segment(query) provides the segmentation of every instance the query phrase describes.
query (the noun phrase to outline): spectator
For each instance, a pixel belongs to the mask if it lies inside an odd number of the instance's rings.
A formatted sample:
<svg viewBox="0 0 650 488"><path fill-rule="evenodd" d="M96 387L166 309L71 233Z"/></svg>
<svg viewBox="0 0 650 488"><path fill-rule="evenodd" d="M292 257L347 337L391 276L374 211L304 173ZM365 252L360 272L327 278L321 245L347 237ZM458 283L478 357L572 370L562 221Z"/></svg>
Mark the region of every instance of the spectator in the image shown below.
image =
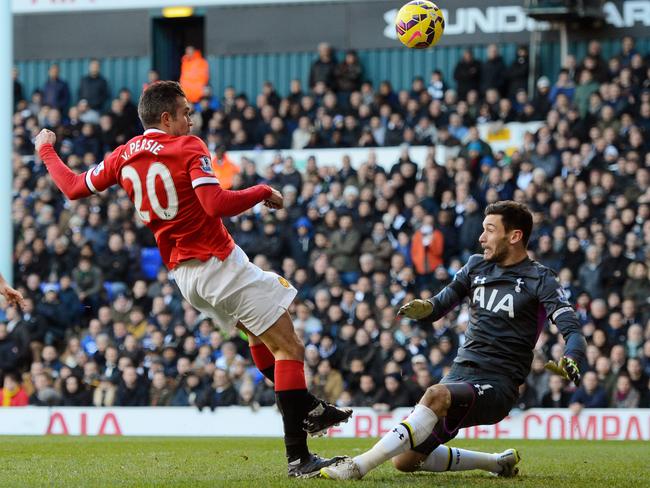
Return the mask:
<svg viewBox="0 0 650 488"><path fill-rule="evenodd" d="M309 261L309 257L314 249L315 245L313 235L313 226L310 220L306 217L300 217L294 225L295 231L294 236L289 241L290 252L291 256L295 261L297 266L301 268L307 267ZM241 238L237 241L241 243Z"/></svg>
<svg viewBox="0 0 650 488"><path fill-rule="evenodd" d="M171 401L171 406L197 406L197 400L202 394L202 386L199 378L196 373L190 372L184 377L180 381Z"/></svg>
<svg viewBox="0 0 650 488"><path fill-rule="evenodd" d="M246 381L242 383L239 389L238 405L243 406L250 406L255 411L260 405L256 402L254 397L255 391L254 384L250 381Z"/></svg>
<svg viewBox="0 0 650 488"><path fill-rule="evenodd" d="M569 72L565 69L561 69L558 75L558 79L551 89L551 91L549 95L549 99L552 105L556 105L555 104L559 95L563 95L567 97L570 102L572 100L575 92L575 86L573 82L569 76Z"/></svg>
<svg viewBox="0 0 650 488"><path fill-rule="evenodd" d="M600 271L603 288L609 291L614 291L620 294L626 281L627 269L630 263L629 259L623 255L623 246L622 242L616 239L612 239L609 243L608 248L608 253L603 260Z"/></svg>
<svg viewBox="0 0 650 488"><path fill-rule="evenodd" d="M78 267L73 270L72 274L72 278L77 287L79 300L86 306L91 308L94 312L99 308L100 298L100 293L102 290L102 276L100 268L95 266L89 258L81 257Z"/></svg>
<svg viewBox="0 0 650 488"><path fill-rule="evenodd" d="M190 45L185 48L185 53L181 60L181 72L179 81L184 92L191 103L198 103L203 93L204 88L207 84L209 80L209 66L207 60L202 56L201 51Z"/></svg>
<svg viewBox="0 0 650 488"><path fill-rule="evenodd" d="M546 142L541 142L537 144L535 152L531 157L531 161L535 167L543 170L546 176L546 178L551 179L556 176L559 171L560 167L559 161L556 155L552 153L552 147Z"/></svg>
<svg viewBox="0 0 650 488"><path fill-rule="evenodd" d="M212 410L218 407L236 405L238 400L237 393L232 384L225 370L218 368L214 370L212 385L205 391L202 398L198 404L199 408L208 407Z"/></svg>
<svg viewBox="0 0 650 488"><path fill-rule="evenodd" d="M150 69L147 74L147 82L143 84L142 91L146 90L151 84L155 83L160 80L160 76L157 70L153 69Z"/></svg>
<svg viewBox="0 0 650 488"><path fill-rule="evenodd" d="M584 118L588 112L589 106L589 101L592 94L598 91L599 87L599 83L595 81L592 72L586 69L580 72L580 80L578 85L575 90L574 102L578 109L581 117Z"/></svg>
<svg viewBox="0 0 650 488"><path fill-rule="evenodd" d="M537 394L536 403L541 405L543 399L550 390L550 381L551 375L544 367L544 358L539 355L534 355L531 367L531 371L526 381L532 387L531 390Z"/></svg>
<svg viewBox="0 0 650 488"><path fill-rule="evenodd" d="M14 407L27 406L29 401L28 397L20 381L20 377L14 372L4 372L3 388L0 391L0 407Z"/></svg>
<svg viewBox="0 0 650 488"><path fill-rule="evenodd" d="M342 215L339 219L339 229L332 234L331 243L327 253L331 258L332 265L340 272L342 281L347 284L353 283L357 280L359 272L359 265L356 256L359 251L359 247L361 242L361 235L354 227L351 215Z"/></svg>
<svg viewBox="0 0 650 488"><path fill-rule="evenodd" d="M390 259L393 252L393 246L389 240L383 223L377 221L373 226L372 234L363 241L359 252L371 254L373 258L374 268L380 271L388 271L390 264Z"/></svg>
<svg viewBox="0 0 650 488"><path fill-rule="evenodd" d="M43 104L56 109L62 112L66 111L70 104L70 91L67 83L59 78L59 67L57 64L53 64L49 67L48 74L48 79L43 88Z"/></svg>
<svg viewBox="0 0 650 488"><path fill-rule="evenodd" d="M29 397L29 405L38 406L44 406L51 407L60 405L62 400L61 395L53 386L53 381L51 376L45 372L40 372L32 376L32 382L34 389L33 393Z"/></svg>
<svg viewBox="0 0 650 488"><path fill-rule="evenodd" d="M578 415L583 408L606 408L608 404L605 390L601 387L598 384L596 373L589 371L584 374L581 385L573 394L571 398L569 407L574 415Z"/></svg>
<svg viewBox="0 0 650 488"><path fill-rule="evenodd" d="M375 399L377 395L377 391L375 381L371 374L363 374L360 378L359 387L357 393L353 397L352 405L363 407L371 407L375 403Z"/></svg>
<svg viewBox="0 0 650 488"><path fill-rule="evenodd" d="M342 100L347 104L347 98L349 94L360 89L363 75L363 69L358 58L356 51L350 49L346 54L343 62L337 65L334 71L334 75L337 91Z"/></svg>
<svg viewBox="0 0 650 488"><path fill-rule="evenodd" d="M102 270L102 275L105 280L109 282L118 285L113 289L115 293L126 290L126 284L129 280L130 265L127 253L124 248L123 238L118 234L112 234L108 240L108 249L101 257L100 261Z"/></svg>
<svg viewBox="0 0 650 488"><path fill-rule="evenodd" d="M429 84L427 88L427 91L433 100L442 100L447 89L447 87L443 79L442 71L438 70L432 71Z"/></svg>
<svg viewBox="0 0 650 488"><path fill-rule="evenodd" d="M595 371L597 375L598 383L605 391L608 398L610 398L615 387L617 376L611 371L611 362L609 358L601 356L596 359L595 367Z"/></svg>
<svg viewBox="0 0 650 488"><path fill-rule="evenodd" d="M610 401L610 407L615 408L638 408L640 403L640 396L638 391L632 387L629 376L621 374L617 379L616 386Z"/></svg>
<svg viewBox="0 0 650 488"><path fill-rule="evenodd" d="M116 406L129 406L133 407L138 406L144 406L148 405L148 392L143 380L139 376L136 370L133 366L127 366L122 372L121 380L117 392L115 403Z"/></svg>
<svg viewBox="0 0 650 488"><path fill-rule="evenodd" d="M217 146L214 158L213 158L211 166L215 176L219 179L220 185L225 189L231 189L236 175L238 175L241 171L238 165L234 163L227 153L225 145L222 144Z"/></svg>
<svg viewBox="0 0 650 488"><path fill-rule="evenodd" d="M380 412L390 411L396 408L403 407L407 407L411 405L410 395L405 386L399 373L393 373L385 376L384 381L384 385L377 394L374 400L373 409Z"/></svg>
<svg viewBox="0 0 650 488"><path fill-rule="evenodd" d="M482 64L480 76L482 93L484 93L489 89L495 89L502 95L504 95L506 91L506 68L502 57L496 44L489 44L487 47L487 60Z"/></svg>
<svg viewBox="0 0 650 488"><path fill-rule="evenodd" d="M163 371L158 371L153 374L152 382L149 393L150 406L168 406L171 402L173 394L173 390L170 386L168 380Z"/></svg>
<svg viewBox="0 0 650 488"><path fill-rule="evenodd" d="M543 76L538 79L536 84L537 92L532 102L535 110L535 119L543 119L550 110L551 109L550 90L550 81L547 76Z"/></svg>
<svg viewBox="0 0 650 488"><path fill-rule="evenodd" d="M473 57L473 53L471 49L466 49L463 53L461 60L457 64L454 70L454 78L457 84L457 90L459 99L464 100L466 97L468 92L472 90L479 90L481 81L481 63Z"/></svg>
<svg viewBox="0 0 650 488"><path fill-rule="evenodd" d="M332 368L330 361L326 359L322 359L318 365L316 375L314 375L313 382L312 393L319 398L321 398L330 403L335 403L343 391L344 387L343 378L340 372Z"/></svg>
<svg viewBox="0 0 650 488"><path fill-rule="evenodd" d="M14 109L18 103L24 99L23 91L23 87L19 80L20 74L18 68L14 66L12 70L13 90Z"/></svg>
<svg viewBox="0 0 650 488"><path fill-rule="evenodd" d="M254 397L254 401L261 406L270 406L275 405L275 395L273 383L269 379L265 379L258 384L255 389Z"/></svg>
<svg viewBox="0 0 650 488"><path fill-rule="evenodd" d="M579 281L582 287L591 297L598 298L602 297L602 288L601 283L602 275L601 268L600 252L598 248L594 246L587 247L585 263L580 266L578 276Z"/></svg>
<svg viewBox="0 0 650 488"><path fill-rule="evenodd" d="M59 343L64 339L67 328L71 325L66 320L66 313L59 299L55 286L46 287L46 291L42 300L37 307L36 313L42 317L48 323L48 328L45 337L45 343L49 345Z"/></svg>
<svg viewBox="0 0 650 488"><path fill-rule="evenodd" d="M97 407L109 407L115 405L117 389L109 377L104 376L101 377L98 385L93 394L93 405Z"/></svg>
<svg viewBox="0 0 650 488"><path fill-rule="evenodd" d="M416 274L420 277L419 279L425 281L430 278L435 269L443 263L444 241L443 235L439 230L435 229L435 221L433 215L426 215L422 225L414 234L411 246L411 254Z"/></svg>
<svg viewBox="0 0 650 488"><path fill-rule="evenodd" d="M568 407L571 396L564 388L564 383L561 377L556 375L549 376L548 389L541 401L541 407L546 408L564 408Z"/></svg>
<svg viewBox="0 0 650 488"><path fill-rule="evenodd" d="M64 380L62 388L62 406L72 406L76 407L89 406L91 405L91 396L90 392L86 390L85 385L83 385L78 377L74 375L70 375Z"/></svg>
<svg viewBox="0 0 650 488"><path fill-rule="evenodd" d="M335 89L335 82L336 62L333 56L332 47L328 44L323 42L318 45L318 59L313 62L310 69L309 78L309 86L313 91L319 83L325 87L323 88Z"/></svg>
<svg viewBox="0 0 650 488"><path fill-rule="evenodd" d="M6 372L14 370L19 365L20 353L19 344L16 340L9 336L7 329L7 324L0 322L0 372Z"/></svg>
<svg viewBox="0 0 650 488"><path fill-rule="evenodd" d="M91 109L101 112L105 107L110 95L107 80L100 74L100 61L97 59L91 59L89 65L88 74L81 79L79 90L79 99L86 99Z"/></svg>
<svg viewBox="0 0 650 488"><path fill-rule="evenodd" d="M508 86L508 97L513 99L520 90L527 90L529 73L529 59L527 46L517 46L516 56L513 62L507 70L505 75ZM545 113L549 110L546 110L542 113Z"/></svg>

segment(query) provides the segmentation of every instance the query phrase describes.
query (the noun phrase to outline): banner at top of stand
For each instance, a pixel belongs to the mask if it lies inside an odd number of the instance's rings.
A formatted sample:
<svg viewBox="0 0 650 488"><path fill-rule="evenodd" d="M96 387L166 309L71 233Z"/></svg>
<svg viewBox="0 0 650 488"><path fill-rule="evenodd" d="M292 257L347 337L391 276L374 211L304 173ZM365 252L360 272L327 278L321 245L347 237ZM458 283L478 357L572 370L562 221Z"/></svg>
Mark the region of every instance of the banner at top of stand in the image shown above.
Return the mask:
<svg viewBox="0 0 650 488"><path fill-rule="evenodd" d="M230 7L246 5L298 4L321 3L340 3L344 2L351 3L360 2L366 0L12 0L12 13L17 14L44 13L58 13L78 11L124 10L137 9L157 9L178 6L201 7L205 6L216 7Z"/></svg>

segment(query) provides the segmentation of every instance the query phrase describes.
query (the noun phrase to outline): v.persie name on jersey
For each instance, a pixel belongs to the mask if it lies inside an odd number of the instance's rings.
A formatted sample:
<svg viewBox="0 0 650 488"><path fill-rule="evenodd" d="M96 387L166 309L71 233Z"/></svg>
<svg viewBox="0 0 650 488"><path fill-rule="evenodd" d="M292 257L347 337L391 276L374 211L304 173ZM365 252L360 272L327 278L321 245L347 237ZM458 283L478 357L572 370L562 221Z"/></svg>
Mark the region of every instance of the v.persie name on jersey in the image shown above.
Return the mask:
<svg viewBox="0 0 650 488"><path fill-rule="evenodd" d="M129 143L128 147L128 151L126 151L122 154L122 158L126 160L133 156L133 154L141 151L148 151L155 155L159 155L160 151L164 148L164 145L150 139L142 138L142 139Z"/></svg>
<svg viewBox="0 0 650 488"><path fill-rule="evenodd" d="M475 288L473 295L472 302L476 304L481 308L487 309L493 313L497 313L501 311L506 312L510 318L514 318L514 296L508 292L501 297L499 297L499 292L497 289L493 289L490 293L486 304L486 293L485 286L481 285Z"/></svg>

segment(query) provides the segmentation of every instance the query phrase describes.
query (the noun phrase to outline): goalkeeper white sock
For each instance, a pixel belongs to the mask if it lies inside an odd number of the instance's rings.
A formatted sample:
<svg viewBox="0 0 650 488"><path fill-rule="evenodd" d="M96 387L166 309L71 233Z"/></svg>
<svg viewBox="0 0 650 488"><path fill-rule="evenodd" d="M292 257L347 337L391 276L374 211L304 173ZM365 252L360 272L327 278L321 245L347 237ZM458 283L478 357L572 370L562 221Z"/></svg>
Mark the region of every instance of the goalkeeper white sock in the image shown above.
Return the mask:
<svg viewBox="0 0 650 488"><path fill-rule="evenodd" d="M418 404L407 418L393 429L382 437L370 450L354 458L354 462L358 466L362 476L379 465L395 456L407 451L425 440L432 432L438 420L438 418L433 411L424 405Z"/></svg>
<svg viewBox="0 0 650 488"><path fill-rule="evenodd" d="M493 472L500 472L503 468L497 463L499 454L486 453L456 448L448 447L444 445L440 445L425 459L421 466L421 470L433 472L456 471L462 471L478 469Z"/></svg>

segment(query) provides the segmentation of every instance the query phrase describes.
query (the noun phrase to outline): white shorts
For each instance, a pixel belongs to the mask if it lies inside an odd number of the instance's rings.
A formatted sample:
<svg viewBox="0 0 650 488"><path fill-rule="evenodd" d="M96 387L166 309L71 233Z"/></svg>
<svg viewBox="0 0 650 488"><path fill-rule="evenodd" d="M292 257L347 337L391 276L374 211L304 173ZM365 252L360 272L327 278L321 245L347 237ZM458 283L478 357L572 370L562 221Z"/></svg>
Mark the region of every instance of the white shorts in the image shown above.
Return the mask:
<svg viewBox="0 0 650 488"><path fill-rule="evenodd" d="M173 271L173 276L184 298L195 308L214 320L218 326L226 327L233 326L240 322L252 333L259 336L275 323L287 309L297 294L297 290L285 279L275 273L264 271L252 263L242 249L237 246L223 262L215 257L203 262L197 259L180 263Z"/></svg>

